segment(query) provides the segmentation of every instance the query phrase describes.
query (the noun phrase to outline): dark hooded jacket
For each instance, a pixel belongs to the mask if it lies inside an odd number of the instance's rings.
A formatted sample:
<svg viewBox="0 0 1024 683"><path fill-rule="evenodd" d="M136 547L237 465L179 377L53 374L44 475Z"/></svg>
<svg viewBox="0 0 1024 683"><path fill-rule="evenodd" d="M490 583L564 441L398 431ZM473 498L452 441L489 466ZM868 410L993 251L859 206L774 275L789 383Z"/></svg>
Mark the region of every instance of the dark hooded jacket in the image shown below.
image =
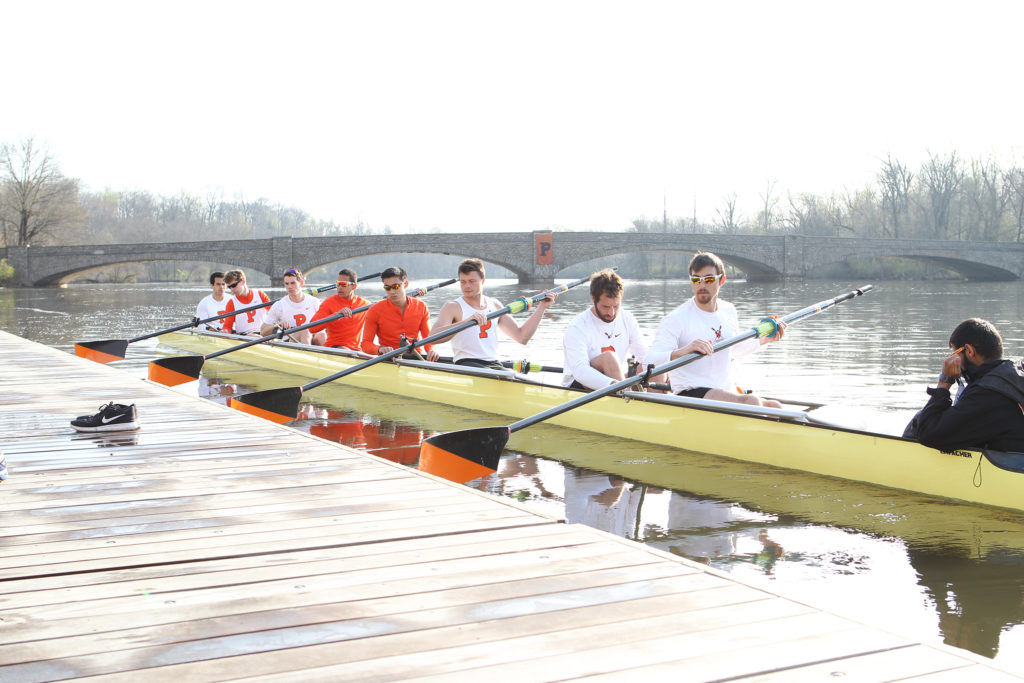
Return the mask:
<svg viewBox="0 0 1024 683"><path fill-rule="evenodd" d="M1024 360L1006 359L986 362L980 366L954 404L948 388L927 388L931 398L908 426L904 436L917 439L924 445L946 451L961 448L987 448L1003 451L1024 453Z"/></svg>

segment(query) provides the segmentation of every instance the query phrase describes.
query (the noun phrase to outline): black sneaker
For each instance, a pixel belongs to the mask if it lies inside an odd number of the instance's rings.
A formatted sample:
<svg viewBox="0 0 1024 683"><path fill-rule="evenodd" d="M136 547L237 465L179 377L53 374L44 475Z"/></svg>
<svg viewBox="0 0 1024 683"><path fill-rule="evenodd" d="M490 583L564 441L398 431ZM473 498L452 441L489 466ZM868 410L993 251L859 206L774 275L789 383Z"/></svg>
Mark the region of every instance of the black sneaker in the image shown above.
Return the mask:
<svg viewBox="0 0 1024 683"><path fill-rule="evenodd" d="M71 426L78 431L89 432L122 431L138 429L139 425L135 404L128 405L116 404L112 402L100 408L99 412L93 415L81 416L71 421Z"/></svg>

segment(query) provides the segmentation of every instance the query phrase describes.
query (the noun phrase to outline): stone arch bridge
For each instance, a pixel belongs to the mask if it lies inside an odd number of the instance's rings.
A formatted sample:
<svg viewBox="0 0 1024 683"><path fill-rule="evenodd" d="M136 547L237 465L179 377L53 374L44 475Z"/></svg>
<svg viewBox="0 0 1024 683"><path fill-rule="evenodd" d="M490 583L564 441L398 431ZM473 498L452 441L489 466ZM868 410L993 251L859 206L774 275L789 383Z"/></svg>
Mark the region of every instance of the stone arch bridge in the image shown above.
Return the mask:
<svg viewBox="0 0 1024 683"><path fill-rule="evenodd" d="M801 278L824 265L853 258L902 257L933 262L973 280L1012 280L1024 278L1024 244L952 241L837 238L787 235L781 236L666 233L558 232L506 232L498 233L452 233L295 238L279 237L264 239L60 246L6 247L0 253L16 271L16 283L20 286L44 286L58 284L74 275L100 266L169 260L233 264L244 269L266 273L277 284L284 269L295 267L305 271L363 256L396 253L439 253L477 257L513 271L522 282L551 282L561 270L576 264L613 255L643 252L679 252L712 251L756 281Z"/></svg>

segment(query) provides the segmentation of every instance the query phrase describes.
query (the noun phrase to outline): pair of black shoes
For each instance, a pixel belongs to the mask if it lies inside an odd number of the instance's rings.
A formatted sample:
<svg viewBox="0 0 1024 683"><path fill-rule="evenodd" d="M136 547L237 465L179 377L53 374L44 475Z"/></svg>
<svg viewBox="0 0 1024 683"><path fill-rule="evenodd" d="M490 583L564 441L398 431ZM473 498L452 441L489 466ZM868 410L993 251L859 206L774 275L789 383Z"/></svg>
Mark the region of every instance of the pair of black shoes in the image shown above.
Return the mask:
<svg viewBox="0 0 1024 683"><path fill-rule="evenodd" d="M101 432L135 430L139 428L138 414L134 404L128 405L116 404L112 402L100 407L96 414L80 416L71 421L71 426L76 430L82 432Z"/></svg>

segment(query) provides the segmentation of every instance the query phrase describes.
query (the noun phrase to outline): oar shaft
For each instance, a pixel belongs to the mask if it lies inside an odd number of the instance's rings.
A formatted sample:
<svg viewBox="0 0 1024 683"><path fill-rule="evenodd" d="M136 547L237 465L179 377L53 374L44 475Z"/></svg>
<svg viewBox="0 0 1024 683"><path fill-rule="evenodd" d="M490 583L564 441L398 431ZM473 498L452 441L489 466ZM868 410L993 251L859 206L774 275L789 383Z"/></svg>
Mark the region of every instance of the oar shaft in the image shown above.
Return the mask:
<svg viewBox="0 0 1024 683"><path fill-rule="evenodd" d="M510 424L508 428L511 433L559 415L603 397L613 394L641 382L648 373L644 373L618 381L605 388L591 392L560 405ZM825 310L839 303L853 298L870 290L873 286L867 285L861 288L832 299L817 303L785 316L779 320L788 324ZM769 335L773 326L763 322L745 332L712 345L714 353L726 349L748 339ZM703 354L693 352L661 365L651 370L650 375L657 375L669 372L704 357Z"/></svg>
<svg viewBox="0 0 1024 683"><path fill-rule="evenodd" d="M531 362L526 360L519 361L501 361L502 366L513 369L517 372L524 374L531 372L539 372L564 373L564 368L555 366L549 366Z"/></svg>
<svg viewBox="0 0 1024 683"><path fill-rule="evenodd" d="M317 294L337 288L337 283L326 285L319 288L306 288L302 290L306 293ZM360 282L380 276L383 272L378 272L358 277L356 282Z"/></svg>
<svg viewBox="0 0 1024 683"><path fill-rule="evenodd" d="M418 340L414 340L410 343L323 378L302 386L302 391L306 392L312 389L354 373L374 364L388 360L408 352L413 349L451 336L456 333L478 324L476 318L469 318L453 326ZM590 280L589 276L566 284L557 286L528 299L521 297L511 304L504 307L487 315L485 319L490 320L512 312L518 312L530 308L532 304L545 298L550 294L560 293Z"/></svg>

